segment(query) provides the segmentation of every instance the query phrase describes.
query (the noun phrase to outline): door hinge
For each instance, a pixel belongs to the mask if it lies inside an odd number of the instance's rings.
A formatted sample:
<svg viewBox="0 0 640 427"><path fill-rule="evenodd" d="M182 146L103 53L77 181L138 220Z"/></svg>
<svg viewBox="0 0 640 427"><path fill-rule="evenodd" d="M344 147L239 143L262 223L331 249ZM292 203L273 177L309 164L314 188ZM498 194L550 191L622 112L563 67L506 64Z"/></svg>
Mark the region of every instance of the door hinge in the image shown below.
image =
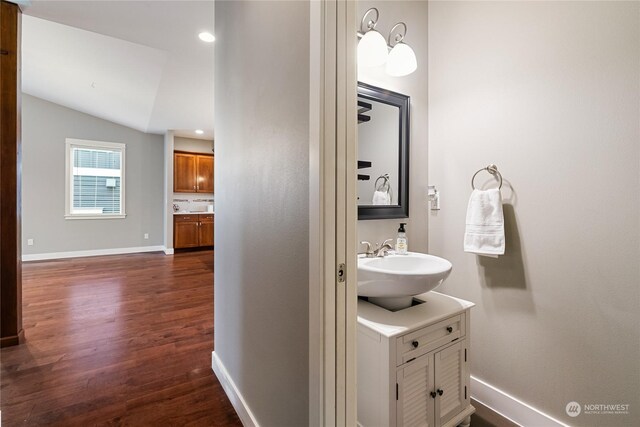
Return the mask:
<svg viewBox="0 0 640 427"><path fill-rule="evenodd" d="M396 384L396 400L398 400L399 396L399 387L397 382Z"/></svg>
<svg viewBox="0 0 640 427"><path fill-rule="evenodd" d="M341 283L345 282L346 278L346 268L344 263L340 263L338 266L337 271L337 279L339 283Z"/></svg>

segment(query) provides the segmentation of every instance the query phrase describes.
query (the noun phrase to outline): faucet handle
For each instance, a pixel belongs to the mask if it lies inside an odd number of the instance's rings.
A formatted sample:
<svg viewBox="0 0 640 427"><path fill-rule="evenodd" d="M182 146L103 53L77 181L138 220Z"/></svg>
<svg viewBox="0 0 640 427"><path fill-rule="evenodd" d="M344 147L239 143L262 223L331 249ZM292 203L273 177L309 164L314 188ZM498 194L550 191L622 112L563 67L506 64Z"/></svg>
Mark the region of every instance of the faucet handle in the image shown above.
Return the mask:
<svg viewBox="0 0 640 427"><path fill-rule="evenodd" d="M393 246L393 243L394 239L387 239L383 242L382 246L387 245Z"/></svg>
<svg viewBox="0 0 640 427"><path fill-rule="evenodd" d="M372 246L370 242L366 241L361 241L360 244L362 245L366 245L367 247L365 253L366 256L368 257L372 257L374 253L372 249Z"/></svg>

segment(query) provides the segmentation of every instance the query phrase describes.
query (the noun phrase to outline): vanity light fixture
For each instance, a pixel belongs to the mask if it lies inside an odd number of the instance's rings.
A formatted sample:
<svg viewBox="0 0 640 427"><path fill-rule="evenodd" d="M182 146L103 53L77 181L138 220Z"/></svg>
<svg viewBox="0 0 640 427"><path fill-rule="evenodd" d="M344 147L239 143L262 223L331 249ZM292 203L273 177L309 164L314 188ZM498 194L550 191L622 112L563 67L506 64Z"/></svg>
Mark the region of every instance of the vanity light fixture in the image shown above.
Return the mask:
<svg viewBox="0 0 640 427"><path fill-rule="evenodd" d="M201 135L205 132L204 131L200 129L196 129L198 130L195 130L195 133L199 135Z"/></svg>
<svg viewBox="0 0 640 427"><path fill-rule="evenodd" d="M198 36L201 40L205 42L210 43L215 41L215 36L209 32L200 32Z"/></svg>
<svg viewBox="0 0 640 427"><path fill-rule="evenodd" d="M385 69L387 74L397 77L405 76L414 72L417 68L417 62L415 54L412 48L403 41L407 31L407 26L404 22L400 22L393 26L386 41L382 36L375 28L379 18L379 11L375 8L370 8L365 13L361 21L360 30L357 34L360 39L358 46L358 66L373 67L382 65L386 63ZM375 13L375 19L366 20L371 11Z"/></svg>
<svg viewBox="0 0 640 427"><path fill-rule="evenodd" d="M417 68L417 62L415 54L412 48L403 42L405 36L408 28L404 22L398 22L392 29L389 34L388 43L391 48L386 65L386 73L392 76L399 77L408 75L414 72ZM401 26L405 28L401 31L396 32L393 41L396 44L392 45L392 36L395 30Z"/></svg>
<svg viewBox="0 0 640 427"><path fill-rule="evenodd" d="M362 66L372 67L381 65L386 62L388 55L387 43L382 35L375 28L379 18L379 12L377 8L370 8L365 13L362 19L358 36L361 38L358 44L358 64ZM375 19L365 20L371 11L375 13Z"/></svg>

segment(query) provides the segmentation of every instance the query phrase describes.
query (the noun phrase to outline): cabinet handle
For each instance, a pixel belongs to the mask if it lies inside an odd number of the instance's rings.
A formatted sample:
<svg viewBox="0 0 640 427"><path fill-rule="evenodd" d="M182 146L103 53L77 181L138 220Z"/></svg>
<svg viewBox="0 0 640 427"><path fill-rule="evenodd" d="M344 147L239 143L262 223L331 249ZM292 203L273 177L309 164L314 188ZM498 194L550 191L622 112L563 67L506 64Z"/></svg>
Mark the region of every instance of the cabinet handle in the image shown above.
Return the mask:
<svg viewBox="0 0 640 427"><path fill-rule="evenodd" d="M444 392L442 389L438 389L437 392L439 396L442 396Z"/></svg>
<svg viewBox="0 0 640 427"><path fill-rule="evenodd" d="M197 190L199 190L199 185L197 185Z"/></svg>
<svg viewBox="0 0 640 427"><path fill-rule="evenodd" d="M196 186L193 186L194 191L196 188Z"/></svg>
<svg viewBox="0 0 640 427"><path fill-rule="evenodd" d="M435 399L436 397L436 393L437 392L433 391L431 392L430 393L431 397Z"/></svg>
<svg viewBox="0 0 640 427"><path fill-rule="evenodd" d="M414 348L417 348L419 346L419 342L415 340L413 341L411 342L413 343L411 343Z"/></svg>
<svg viewBox="0 0 640 427"><path fill-rule="evenodd" d="M449 325L446 329L448 333L452 333L453 332L453 328L450 326Z"/></svg>

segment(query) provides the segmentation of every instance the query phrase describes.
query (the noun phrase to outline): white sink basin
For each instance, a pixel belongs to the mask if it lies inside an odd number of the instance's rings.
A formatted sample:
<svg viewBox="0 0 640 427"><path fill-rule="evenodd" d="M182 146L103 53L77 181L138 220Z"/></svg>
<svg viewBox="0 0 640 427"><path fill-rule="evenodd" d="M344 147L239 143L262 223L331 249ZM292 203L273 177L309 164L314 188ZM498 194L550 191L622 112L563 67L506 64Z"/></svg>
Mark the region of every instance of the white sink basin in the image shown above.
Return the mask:
<svg viewBox="0 0 640 427"><path fill-rule="evenodd" d="M442 258L422 253L410 252L406 255L390 254L384 257L367 258L363 255L358 257L358 295L368 297L369 301L390 310L397 310L411 306L413 296L427 292L436 288L449 276L453 264Z"/></svg>

